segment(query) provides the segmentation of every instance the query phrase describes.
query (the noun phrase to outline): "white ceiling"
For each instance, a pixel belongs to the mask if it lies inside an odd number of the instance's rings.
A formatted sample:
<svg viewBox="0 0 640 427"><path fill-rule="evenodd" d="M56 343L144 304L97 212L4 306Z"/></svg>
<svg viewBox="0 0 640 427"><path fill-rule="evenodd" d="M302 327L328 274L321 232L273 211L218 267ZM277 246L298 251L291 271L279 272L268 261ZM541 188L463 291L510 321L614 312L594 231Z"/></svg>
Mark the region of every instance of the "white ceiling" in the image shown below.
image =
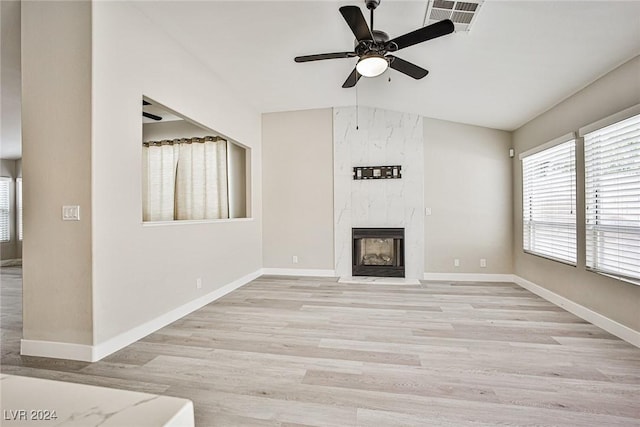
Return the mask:
<svg viewBox="0 0 640 427"><path fill-rule="evenodd" d="M453 34L402 50L396 55L430 70L429 76L417 81L392 70L377 78L361 79L357 86L359 105L409 112L435 118L507 130L515 129L623 63L640 53L640 1L503 1L485 0L470 32ZM241 97L261 112L283 111L351 105L356 103L356 89L341 89L342 84L355 65L356 59L337 59L298 64L293 61L294 56L352 50L354 37L338 11L340 5L358 4L369 19L363 0L348 1L194 1L140 2L135 4L141 11L192 54L204 62ZM375 13L375 28L385 30L392 38L421 27L428 2L383 0Z"/></svg>
<svg viewBox="0 0 640 427"><path fill-rule="evenodd" d="M361 79L355 89L342 89L341 85L355 65L356 58L297 64L292 59L299 55L352 50L353 36L337 9L342 5L357 4L366 12L363 0L347 2L321 1L209 1L154 1L134 3L141 11L186 49L205 63L242 98L260 112L286 111L356 104L356 90L359 104L419 114L429 117L507 130L515 129L626 61L640 53L640 0L614 1L553 1L485 0L470 32L453 34L402 50L397 55L430 70L430 74L418 82L392 70L377 79ZM2 98L3 116L1 158L20 158L19 93L14 94L8 89L19 86L4 76L19 75L19 61L8 57L9 49L2 49ZM394 37L421 27L428 1L383 0L375 15L375 27L384 30ZM2 2L3 38L19 21L19 8L4 7L15 2ZM19 47L19 30L15 30L16 43ZM15 120L9 113L16 110Z"/></svg>

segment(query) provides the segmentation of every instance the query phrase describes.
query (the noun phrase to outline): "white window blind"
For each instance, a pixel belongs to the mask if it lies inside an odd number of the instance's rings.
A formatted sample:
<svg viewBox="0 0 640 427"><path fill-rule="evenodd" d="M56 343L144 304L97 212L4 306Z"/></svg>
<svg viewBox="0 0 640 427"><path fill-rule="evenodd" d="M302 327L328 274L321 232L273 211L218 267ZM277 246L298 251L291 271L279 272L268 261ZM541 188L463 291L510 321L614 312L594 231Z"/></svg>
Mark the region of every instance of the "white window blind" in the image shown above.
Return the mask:
<svg viewBox="0 0 640 427"><path fill-rule="evenodd" d="M5 242L10 241L10 191L11 179L7 177L0 177L0 241Z"/></svg>
<svg viewBox="0 0 640 427"><path fill-rule="evenodd" d="M16 219L18 238L18 240L23 241L23 214L22 191L22 178L16 178L16 209L17 207Z"/></svg>
<svg viewBox="0 0 640 427"><path fill-rule="evenodd" d="M522 158L523 176L523 251L575 265L576 261L576 188L575 155L575 138Z"/></svg>
<svg viewBox="0 0 640 427"><path fill-rule="evenodd" d="M640 114L591 132L584 135L585 151L586 225L586 264L588 269L613 275L636 279L640 279Z"/></svg>

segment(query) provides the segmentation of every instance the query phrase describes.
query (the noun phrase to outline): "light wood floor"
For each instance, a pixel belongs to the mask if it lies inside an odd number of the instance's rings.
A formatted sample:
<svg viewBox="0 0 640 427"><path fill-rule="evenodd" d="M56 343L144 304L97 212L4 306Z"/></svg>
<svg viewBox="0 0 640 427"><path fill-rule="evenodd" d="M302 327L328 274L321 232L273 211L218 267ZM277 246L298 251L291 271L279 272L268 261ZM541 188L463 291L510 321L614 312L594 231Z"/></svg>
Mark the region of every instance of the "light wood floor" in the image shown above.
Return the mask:
<svg viewBox="0 0 640 427"><path fill-rule="evenodd" d="M640 426L640 350L513 284L489 283L424 283L418 286L398 286L337 284L335 279L263 277L95 364L18 356L21 333L20 268L2 269L2 372L190 398L194 403L197 426L493 426L497 425L610 426Z"/></svg>

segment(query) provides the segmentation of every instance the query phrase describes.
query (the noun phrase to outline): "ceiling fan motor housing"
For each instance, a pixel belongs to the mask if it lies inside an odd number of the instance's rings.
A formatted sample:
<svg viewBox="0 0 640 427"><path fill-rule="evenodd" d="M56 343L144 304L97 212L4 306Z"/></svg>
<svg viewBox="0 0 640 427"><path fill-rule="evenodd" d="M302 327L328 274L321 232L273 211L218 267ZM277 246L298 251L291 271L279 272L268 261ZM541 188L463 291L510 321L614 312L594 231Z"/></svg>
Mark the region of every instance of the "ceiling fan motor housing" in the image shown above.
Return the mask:
<svg viewBox="0 0 640 427"><path fill-rule="evenodd" d="M386 32L379 30L373 30L372 33L374 40L365 40L361 41L355 40L354 44L355 48L355 52L359 55L363 54L367 52L373 51L394 50L392 49L388 49L387 43L389 40L389 36Z"/></svg>
<svg viewBox="0 0 640 427"><path fill-rule="evenodd" d="M365 0L365 2L367 9L372 10L372 9L376 9L379 4L380 4L380 0Z"/></svg>

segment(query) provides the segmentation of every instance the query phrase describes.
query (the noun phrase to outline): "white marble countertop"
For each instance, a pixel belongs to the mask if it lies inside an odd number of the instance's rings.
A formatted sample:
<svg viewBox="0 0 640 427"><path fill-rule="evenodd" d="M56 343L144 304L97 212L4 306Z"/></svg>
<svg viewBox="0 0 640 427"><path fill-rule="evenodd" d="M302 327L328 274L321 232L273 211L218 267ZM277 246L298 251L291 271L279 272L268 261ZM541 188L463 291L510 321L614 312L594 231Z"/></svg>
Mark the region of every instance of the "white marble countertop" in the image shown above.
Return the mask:
<svg viewBox="0 0 640 427"><path fill-rule="evenodd" d="M77 426L126 427L131 426L142 427L161 426L172 427L177 426L194 427L193 403L186 399L79 384L2 374L0 378L0 403L1 411L0 426Z"/></svg>

